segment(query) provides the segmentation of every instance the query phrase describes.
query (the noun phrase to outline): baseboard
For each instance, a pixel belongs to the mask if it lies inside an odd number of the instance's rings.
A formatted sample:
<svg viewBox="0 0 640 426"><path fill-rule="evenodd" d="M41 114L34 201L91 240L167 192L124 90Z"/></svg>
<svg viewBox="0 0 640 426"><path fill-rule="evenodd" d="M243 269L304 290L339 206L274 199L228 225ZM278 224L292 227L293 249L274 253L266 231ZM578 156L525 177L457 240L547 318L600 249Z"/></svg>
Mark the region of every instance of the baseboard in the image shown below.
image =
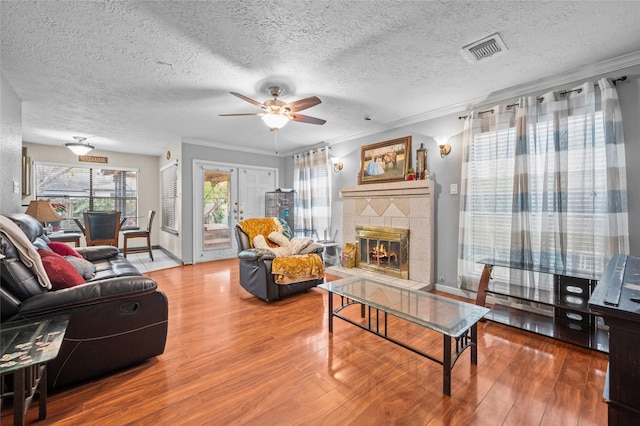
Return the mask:
<svg viewBox="0 0 640 426"><path fill-rule="evenodd" d="M474 300L476 300L476 292L471 291L452 287L444 285L436 284L435 286L435 290L438 291Z"/></svg>

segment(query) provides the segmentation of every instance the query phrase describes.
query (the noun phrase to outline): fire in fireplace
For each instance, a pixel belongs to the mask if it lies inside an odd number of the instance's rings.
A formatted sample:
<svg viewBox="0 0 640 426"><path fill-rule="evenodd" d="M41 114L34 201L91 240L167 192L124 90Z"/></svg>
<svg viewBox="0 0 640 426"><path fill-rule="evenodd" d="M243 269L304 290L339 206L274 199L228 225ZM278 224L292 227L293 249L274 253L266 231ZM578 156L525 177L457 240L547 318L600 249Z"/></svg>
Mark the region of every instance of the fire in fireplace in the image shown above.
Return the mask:
<svg viewBox="0 0 640 426"><path fill-rule="evenodd" d="M375 226L356 226L356 234L360 256L360 262L359 267L365 269L405 279L409 278L409 229L379 227Z"/></svg>

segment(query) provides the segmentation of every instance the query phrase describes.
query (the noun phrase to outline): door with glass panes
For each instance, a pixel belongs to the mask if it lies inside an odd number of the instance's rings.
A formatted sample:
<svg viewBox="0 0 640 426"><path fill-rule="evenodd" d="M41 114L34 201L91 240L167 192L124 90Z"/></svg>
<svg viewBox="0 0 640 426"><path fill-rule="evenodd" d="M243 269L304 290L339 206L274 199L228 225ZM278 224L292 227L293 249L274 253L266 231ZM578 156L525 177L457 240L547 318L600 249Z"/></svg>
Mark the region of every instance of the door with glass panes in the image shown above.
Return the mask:
<svg viewBox="0 0 640 426"><path fill-rule="evenodd" d="M195 161L194 166L194 251L194 263L203 262L220 259L233 258L237 256L237 247L234 232L234 228L237 222L246 218L264 216L264 193L273 190L277 184L277 169L241 166L201 161Z"/></svg>

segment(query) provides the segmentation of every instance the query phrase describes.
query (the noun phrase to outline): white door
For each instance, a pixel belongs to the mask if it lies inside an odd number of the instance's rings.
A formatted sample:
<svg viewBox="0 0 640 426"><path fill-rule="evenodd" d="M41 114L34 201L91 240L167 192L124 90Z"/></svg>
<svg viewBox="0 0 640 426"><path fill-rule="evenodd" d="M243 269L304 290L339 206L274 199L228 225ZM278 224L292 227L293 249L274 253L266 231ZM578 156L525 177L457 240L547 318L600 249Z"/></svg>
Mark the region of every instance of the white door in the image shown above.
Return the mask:
<svg viewBox="0 0 640 426"><path fill-rule="evenodd" d="M264 217L264 192L273 190L277 182L277 169L254 168L195 160L193 169L194 193L194 216L193 220L194 228L194 264L214 260L232 258L237 257L237 245L234 233L234 227L238 221L250 217Z"/></svg>
<svg viewBox="0 0 640 426"><path fill-rule="evenodd" d="M247 218L264 217L265 213L265 193L277 189L276 169L239 168L239 188L243 188L239 192L240 220Z"/></svg>

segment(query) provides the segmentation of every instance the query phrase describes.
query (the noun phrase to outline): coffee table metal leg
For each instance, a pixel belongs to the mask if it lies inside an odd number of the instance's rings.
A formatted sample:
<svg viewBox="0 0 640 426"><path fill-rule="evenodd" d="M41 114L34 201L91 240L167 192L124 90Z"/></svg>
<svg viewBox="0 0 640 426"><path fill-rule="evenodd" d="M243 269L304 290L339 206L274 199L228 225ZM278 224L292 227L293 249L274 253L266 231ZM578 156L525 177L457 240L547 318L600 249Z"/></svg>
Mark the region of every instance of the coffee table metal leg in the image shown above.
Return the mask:
<svg viewBox="0 0 640 426"><path fill-rule="evenodd" d="M477 344L477 323L471 327L471 363L477 365L477 357L478 353Z"/></svg>
<svg viewBox="0 0 640 426"><path fill-rule="evenodd" d="M333 294L332 292L328 292L328 321L329 333L333 333Z"/></svg>
<svg viewBox="0 0 640 426"><path fill-rule="evenodd" d="M24 425L25 409L25 391L26 369L22 368L14 372L14 394L13 398L14 412L14 426L20 426Z"/></svg>
<svg viewBox="0 0 640 426"><path fill-rule="evenodd" d="M443 393L448 396L452 395L451 394L451 378L452 362L451 347L451 337L444 334L443 363Z"/></svg>
<svg viewBox="0 0 640 426"><path fill-rule="evenodd" d="M46 364L36 367L40 376L38 385L39 401L39 420L42 420L46 418L47 411L46 407L47 401L47 377Z"/></svg>

